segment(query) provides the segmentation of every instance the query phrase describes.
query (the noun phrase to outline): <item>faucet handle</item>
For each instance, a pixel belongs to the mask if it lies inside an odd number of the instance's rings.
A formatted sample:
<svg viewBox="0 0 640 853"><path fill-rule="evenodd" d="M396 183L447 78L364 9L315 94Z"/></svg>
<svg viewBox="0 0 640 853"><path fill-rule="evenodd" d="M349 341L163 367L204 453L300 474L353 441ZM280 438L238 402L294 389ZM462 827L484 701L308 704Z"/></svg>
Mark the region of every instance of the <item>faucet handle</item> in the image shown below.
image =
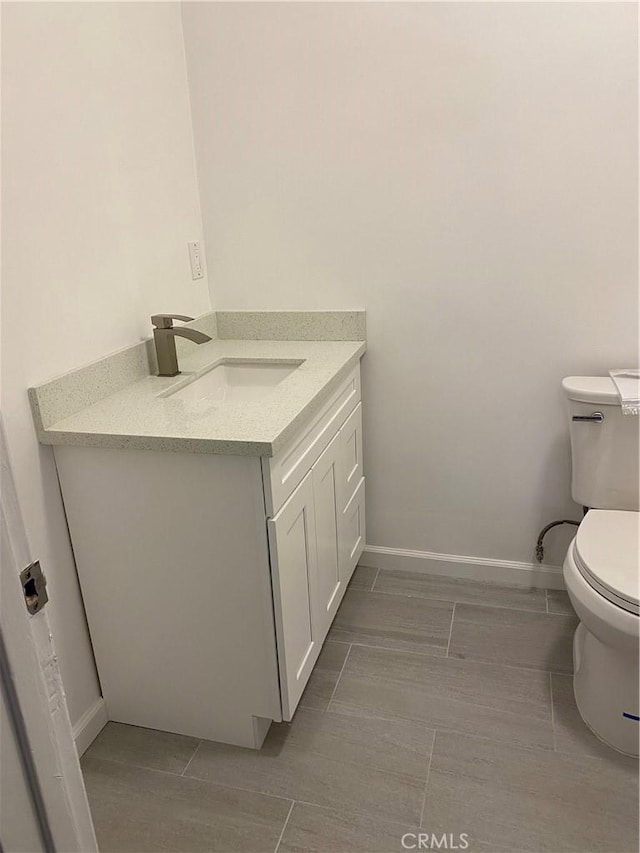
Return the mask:
<svg viewBox="0 0 640 853"><path fill-rule="evenodd" d="M190 321L194 319L194 318L185 315L177 314L157 314L151 316L151 322L156 328L165 329L169 329L173 327L173 320Z"/></svg>

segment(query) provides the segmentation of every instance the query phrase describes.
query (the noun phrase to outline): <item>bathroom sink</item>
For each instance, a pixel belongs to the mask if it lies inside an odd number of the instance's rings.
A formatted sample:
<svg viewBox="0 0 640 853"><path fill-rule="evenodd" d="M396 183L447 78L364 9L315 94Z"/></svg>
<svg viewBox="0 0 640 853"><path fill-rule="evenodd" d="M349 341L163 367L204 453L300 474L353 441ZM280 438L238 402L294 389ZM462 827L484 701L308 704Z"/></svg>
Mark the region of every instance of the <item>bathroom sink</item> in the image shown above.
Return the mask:
<svg viewBox="0 0 640 853"><path fill-rule="evenodd" d="M239 361L226 360L216 365L203 374L191 380L176 390L167 394L173 398L192 402L203 400L226 401L248 401L261 399L273 392L276 387L300 365L303 361L275 362L267 360Z"/></svg>

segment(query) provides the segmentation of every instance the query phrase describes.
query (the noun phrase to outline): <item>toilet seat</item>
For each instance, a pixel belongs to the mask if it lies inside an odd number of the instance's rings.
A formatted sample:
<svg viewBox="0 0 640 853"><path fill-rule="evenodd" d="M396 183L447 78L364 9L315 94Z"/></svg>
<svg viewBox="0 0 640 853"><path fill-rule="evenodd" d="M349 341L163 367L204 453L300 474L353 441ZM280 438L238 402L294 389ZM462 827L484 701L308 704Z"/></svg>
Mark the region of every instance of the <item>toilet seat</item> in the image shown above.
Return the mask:
<svg viewBox="0 0 640 853"><path fill-rule="evenodd" d="M640 615L639 590L640 584L639 561L640 539L640 514L636 512L611 510L590 510L581 523L574 541L573 554L576 565L580 573L591 587L612 603L633 614Z"/></svg>

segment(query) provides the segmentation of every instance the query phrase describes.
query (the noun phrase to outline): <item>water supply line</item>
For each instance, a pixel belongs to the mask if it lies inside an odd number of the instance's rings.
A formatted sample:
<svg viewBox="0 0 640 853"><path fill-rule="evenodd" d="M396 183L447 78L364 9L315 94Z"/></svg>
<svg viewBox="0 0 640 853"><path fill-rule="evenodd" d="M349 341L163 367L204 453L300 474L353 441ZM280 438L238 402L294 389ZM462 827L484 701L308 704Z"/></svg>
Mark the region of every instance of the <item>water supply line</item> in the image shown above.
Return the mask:
<svg viewBox="0 0 640 853"><path fill-rule="evenodd" d="M536 545L536 557L538 562L542 563L544 555L543 540L548 531L557 526L565 524L573 525L578 527L581 523L573 520L557 520L545 526L540 533Z"/></svg>

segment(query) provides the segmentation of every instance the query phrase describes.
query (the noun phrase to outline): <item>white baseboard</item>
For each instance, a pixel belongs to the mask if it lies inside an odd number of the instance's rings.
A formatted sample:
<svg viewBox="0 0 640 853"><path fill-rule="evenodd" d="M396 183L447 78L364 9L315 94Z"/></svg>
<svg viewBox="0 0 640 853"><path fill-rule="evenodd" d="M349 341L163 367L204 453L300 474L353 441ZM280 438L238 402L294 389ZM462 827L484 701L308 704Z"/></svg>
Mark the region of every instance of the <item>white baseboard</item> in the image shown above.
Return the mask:
<svg viewBox="0 0 640 853"><path fill-rule="evenodd" d="M530 588L565 589L562 567L493 559L489 559L374 546L366 546L359 561L360 565L379 569L396 570L504 584Z"/></svg>
<svg viewBox="0 0 640 853"><path fill-rule="evenodd" d="M73 735L78 755L82 757L83 754L95 739L109 719L105 702L101 696L89 709L87 709L73 727Z"/></svg>

